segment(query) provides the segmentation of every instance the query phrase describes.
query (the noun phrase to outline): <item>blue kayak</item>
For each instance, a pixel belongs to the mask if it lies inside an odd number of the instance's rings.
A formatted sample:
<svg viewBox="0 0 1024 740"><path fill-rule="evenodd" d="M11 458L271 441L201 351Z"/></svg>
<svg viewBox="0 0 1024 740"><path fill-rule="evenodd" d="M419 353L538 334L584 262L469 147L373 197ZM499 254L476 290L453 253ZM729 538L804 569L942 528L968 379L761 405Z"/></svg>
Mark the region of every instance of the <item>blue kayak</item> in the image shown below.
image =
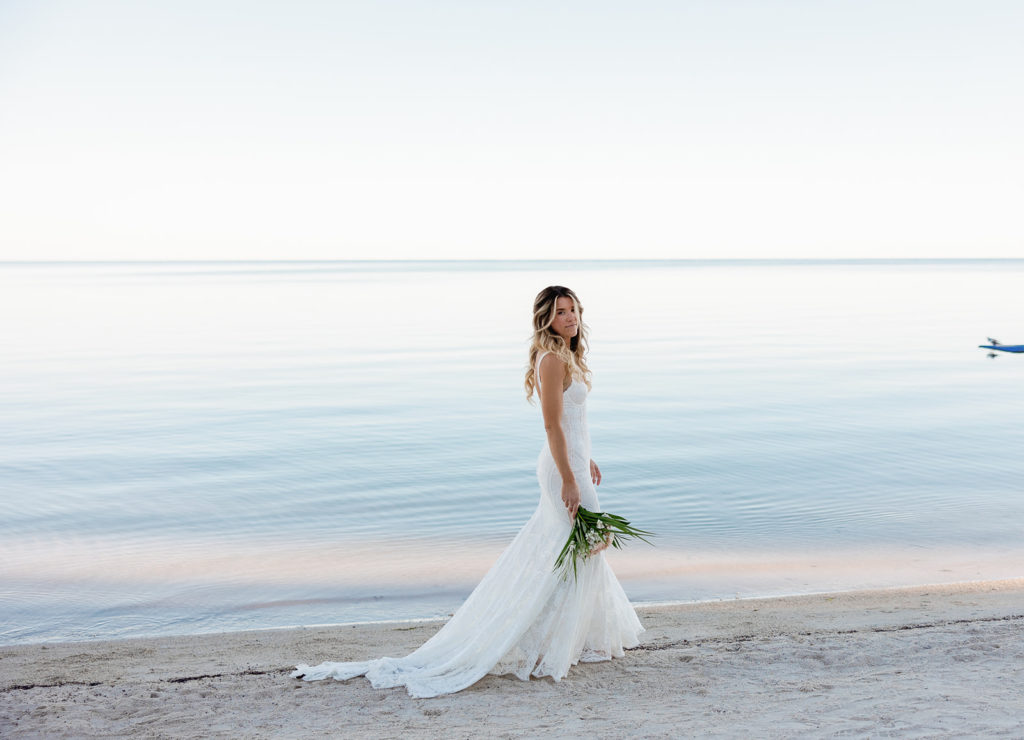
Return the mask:
<svg viewBox="0 0 1024 740"><path fill-rule="evenodd" d="M979 345L979 347L991 350L995 350L1014 353L1024 353L1024 345Z"/></svg>

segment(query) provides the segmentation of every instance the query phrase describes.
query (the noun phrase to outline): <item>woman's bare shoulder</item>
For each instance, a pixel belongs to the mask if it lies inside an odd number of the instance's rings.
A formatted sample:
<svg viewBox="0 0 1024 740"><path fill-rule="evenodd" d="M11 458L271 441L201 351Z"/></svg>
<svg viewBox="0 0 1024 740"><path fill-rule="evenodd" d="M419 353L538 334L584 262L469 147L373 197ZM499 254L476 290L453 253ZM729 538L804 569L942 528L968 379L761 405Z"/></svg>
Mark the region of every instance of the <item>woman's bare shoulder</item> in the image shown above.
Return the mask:
<svg viewBox="0 0 1024 740"><path fill-rule="evenodd" d="M552 352L548 352L540 359L540 369L542 373L549 373L556 369L563 371L568 367L565 361L557 355Z"/></svg>

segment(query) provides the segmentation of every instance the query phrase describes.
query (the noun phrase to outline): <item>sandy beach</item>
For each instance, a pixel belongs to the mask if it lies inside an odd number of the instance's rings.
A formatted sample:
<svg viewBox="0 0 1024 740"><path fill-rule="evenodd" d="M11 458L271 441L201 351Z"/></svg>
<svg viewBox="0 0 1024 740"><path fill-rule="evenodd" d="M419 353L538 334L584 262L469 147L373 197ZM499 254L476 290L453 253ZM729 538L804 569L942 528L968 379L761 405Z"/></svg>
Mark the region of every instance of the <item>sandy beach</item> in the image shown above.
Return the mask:
<svg viewBox="0 0 1024 740"><path fill-rule="evenodd" d="M288 677L295 663L404 655L438 629L440 621L338 626L133 640L3 647L0 652L0 737L268 738L273 737L531 737L548 736L633 737L907 737L1024 736L1024 578L1007 580L883 590L644 607L638 611L647 629L641 646L610 662L577 665L562 682L489 676L462 693L431 699L411 699L403 689L373 690L365 679L306 683Z"/></svg>

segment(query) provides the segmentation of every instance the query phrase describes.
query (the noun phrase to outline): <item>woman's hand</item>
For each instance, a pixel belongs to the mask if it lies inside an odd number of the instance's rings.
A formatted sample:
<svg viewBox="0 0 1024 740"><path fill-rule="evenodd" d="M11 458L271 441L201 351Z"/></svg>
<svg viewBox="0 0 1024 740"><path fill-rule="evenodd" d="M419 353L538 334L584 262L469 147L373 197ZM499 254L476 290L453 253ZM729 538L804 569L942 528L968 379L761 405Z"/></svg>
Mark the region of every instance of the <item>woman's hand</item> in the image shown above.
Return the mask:
<svg viewBox="0 0 1024 740"><path fill-rule="evenodd" d="M563 482L561 494L561 497L568 511L571 520L575 519L576 513L579 507L581 498L579 487L574 478L570 480Z"/></svg>
<svg viewBox="0 0 1024 740"><path fill-rule="evenodd" d="M591 459L590 462L590 472L592 480L595 486L599 485L602 478L600 470L596 462Z"/></svg>

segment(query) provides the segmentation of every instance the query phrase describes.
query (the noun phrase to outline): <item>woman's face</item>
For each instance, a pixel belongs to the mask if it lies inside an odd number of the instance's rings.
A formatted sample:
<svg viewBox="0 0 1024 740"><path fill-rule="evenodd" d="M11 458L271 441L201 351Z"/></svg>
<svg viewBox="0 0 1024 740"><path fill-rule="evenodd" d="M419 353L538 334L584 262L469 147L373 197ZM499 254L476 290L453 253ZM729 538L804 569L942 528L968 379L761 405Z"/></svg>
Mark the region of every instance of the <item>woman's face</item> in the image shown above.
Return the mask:
<svg viewBox="0 0 1024 740"><path fill-rule="evenodd" d="M560 297L556 299L555 316L550 328L561 337L568 346L571 339L577 335L578 331L578 317L576 314L575 305L571 298L565 297Z"/></svg>

